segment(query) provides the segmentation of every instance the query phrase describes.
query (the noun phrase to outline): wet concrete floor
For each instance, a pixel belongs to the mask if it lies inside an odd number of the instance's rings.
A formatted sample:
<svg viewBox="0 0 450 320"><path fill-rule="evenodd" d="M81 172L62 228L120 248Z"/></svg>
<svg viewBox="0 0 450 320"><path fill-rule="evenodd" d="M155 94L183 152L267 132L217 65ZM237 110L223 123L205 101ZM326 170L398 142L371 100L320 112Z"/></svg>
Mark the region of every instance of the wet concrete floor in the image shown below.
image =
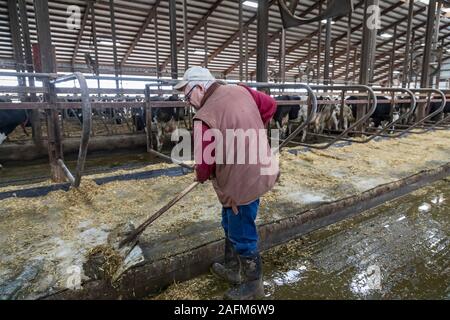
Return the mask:
<svg viewBox="0 0 450 320"><path fill-rule="evenodd" d="M263 255L264 265L266 299L450 299L449 235L450 229L450 178L368 211L361 215L312 233L302 238L270 250ZM228 287L209 274L186 282L173 285L156 299L219 299Z"/></svg>

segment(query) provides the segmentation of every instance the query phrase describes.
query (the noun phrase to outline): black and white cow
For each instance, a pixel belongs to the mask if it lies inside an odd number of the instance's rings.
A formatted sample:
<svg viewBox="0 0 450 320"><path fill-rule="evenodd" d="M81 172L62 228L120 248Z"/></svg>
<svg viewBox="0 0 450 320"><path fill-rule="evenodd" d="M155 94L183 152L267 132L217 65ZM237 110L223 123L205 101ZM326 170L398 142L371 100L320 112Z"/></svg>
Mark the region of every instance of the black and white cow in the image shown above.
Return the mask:
<svg viewBox="0 0 450 320"><path fill-rule="evenodd" d="M442 119L448 115L449 113L450 115L450 101L447 101L444 107L444 108L443 112L435 116L430 120L434 121L438 121ZM428 115L429 115L437 111L441 106L441 102L431 102L428 109ZM433 99L441 99L437 97L436 97Z"/></svg>
<svg viewBox="0 0 450 320"><path fill-rule="evenodd" d="M275 113L273 117L273 120L277 129L281 131L281 137L286 138L289 132L289 121L293 121L298 119L301 108L299 104L293 104L291 105L278 105ZM300 96L295 96L284 95L275 97L275 100L280 101L300 101Z"/></svg>
<svg viewBox="0 0 450 320"><path fill-rule="evenodd" d="M184 107L169 107L159 108L152 108L152 132L156 130L156 136L157 150L161 151L165 140L179 127L179 121L184 119ZM146 130L146 110L143 108L133 108L132 115L133 122L138 132ZM150 98L150 101L174 101L172 102L181 101L176 96L172 96L166 99L157 96Z"/></svg>
<svg viewBox="0 0 450 320"><path fill-rule="evenodd" d="M371 117L371 123L370 127L379 128L385 124L389 123L398 119L399 113L394 105L394 112L391 112L391 107L392 109L391 103L383 103L378 102L377 106L374 112ZM367 98L363 97L350 96L346 100L346 104L350 106L352 110L353 117L356 119L358 104L351 103L352 100L364 100ZM377 101L386 100L390 100L392 99L384 96L377 96ZM359 106L363 106L360 103Z"/></svg>
<svg viewBox="0 0 450 320"><path fill-rule="evenodd" d="M21 126L27 135L25 127L30 125L30 118L27 110L21 109L15 110L0 110L0 145L7 139L8 135L14 131L18 126Z"/></svg>

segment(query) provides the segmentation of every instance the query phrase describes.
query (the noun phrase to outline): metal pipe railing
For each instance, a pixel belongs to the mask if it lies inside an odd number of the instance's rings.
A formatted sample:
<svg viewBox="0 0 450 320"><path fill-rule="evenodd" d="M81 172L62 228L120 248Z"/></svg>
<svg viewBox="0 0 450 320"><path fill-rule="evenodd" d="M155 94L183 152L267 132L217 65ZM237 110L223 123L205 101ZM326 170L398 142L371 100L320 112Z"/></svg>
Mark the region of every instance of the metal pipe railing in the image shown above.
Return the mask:
<svg viewBox="0 0 450 320"><path fill-rule="evenodd" d="M440 90L432 88L411 88L410 90L413 92L426 93L430 96L432 92L439 94L442 98L441 102L441 106L436 110L423 118L415 122L410 128L410 130L415 129L413 128L418 128L418 126L422 124L425 126L427 120L431 119L440 114L443 113L445 107L446 101L446 97L444 93ZM424 129L420 128L423 131L416 131L412 133L416 134L423 134L433 130L436 125L437 124L433 124L429 126L430 127Z"/></svg>
<svg viewBox="0 0 450 320"><path fill-rule="evenodd" d="M373 132L364 132L364 134L371 136L367 139L359 140L347 138L342 138L343 141L358 143L366 143L378 137L384 137L397 138L411 131L411 126L404 130L399 134L394 135L390 135L382 134L392 129L395 125L399 123L403 120L409 118L409 116L413 114L416 109L417 105L415 96L411 90L403 88L394 88L380 87L376 87L372 89L375 91L385 91L393 93L398 92L404 92L410 96L410 104L411 102L410 110L402 115L396 120L388 123L384 125L381 129L376 129L379 131ZM394 111L395 104L391 101L391 111Z"/></svg>
<svg viewBox="0 0 450 320"><path fill-rule="evenodd" d="M377 100L376 96L374 92L370 87L362 85L342 86L334 86L314 85L309 87L314 90L337 90L345 92L351 90L363 91L367 91L370 97L368 101L373 103L364 116L353 124L349 126L346 130L344 130L338 135L334 137L328 137L331 141L323 145L317 145L309 144L301 142L295 142L296 145L304 146L309 148L316 149L326 149L339 141L345 140L347 135L352 131L352 129L362 125L366 122L375 111L377 106Z"/></svg>
<svg viewBox="0 0 450 320"><path fill-rule="evenodd" d="M73 176L62 159L57 160L60 166L61 166L72 186L77 188L81 185L81 180L85 165L92 125L92 110L87 82L83 74L77 71L76 73L58 78L60 79L50 80L54 83L61 83L66 81L77 80L79 84L81 92L81 101L83 119L82 128L82 132L79 151L75 175Z"/></svg>

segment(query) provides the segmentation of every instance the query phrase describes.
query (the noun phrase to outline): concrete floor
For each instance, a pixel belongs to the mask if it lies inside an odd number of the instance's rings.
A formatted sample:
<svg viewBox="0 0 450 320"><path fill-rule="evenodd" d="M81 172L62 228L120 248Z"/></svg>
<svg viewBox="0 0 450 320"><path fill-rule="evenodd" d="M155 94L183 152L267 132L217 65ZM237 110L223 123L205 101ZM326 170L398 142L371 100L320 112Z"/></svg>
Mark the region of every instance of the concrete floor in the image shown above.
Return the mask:
<svg viewBox="0 0 450 320"><path fill-rule="evenodd" d="M264 263L266 299L450 299L450 268L449 264L450 252L450 220L448 214L450 210L450 180L444 180L366 212L354 218L346 220L265 252L263 256ZM212 276L208 275L172 286L154 299L219 299L228 287Z"/></svg>

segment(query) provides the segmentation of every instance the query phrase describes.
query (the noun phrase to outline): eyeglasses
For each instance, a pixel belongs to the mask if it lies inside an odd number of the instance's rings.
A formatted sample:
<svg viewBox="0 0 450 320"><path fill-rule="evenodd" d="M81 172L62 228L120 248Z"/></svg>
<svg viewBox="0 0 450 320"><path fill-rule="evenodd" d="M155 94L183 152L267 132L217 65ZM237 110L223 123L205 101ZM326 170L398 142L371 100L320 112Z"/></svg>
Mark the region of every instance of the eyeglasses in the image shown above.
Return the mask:
<svg viewBox="0 0 450 320"><path fill-rule="evenodd" d="M185 93L184 101L188 103L190 103L190 99L194 89L197 87L198 87L198 85L194 85L189 91L186 95Z"/></svg>

